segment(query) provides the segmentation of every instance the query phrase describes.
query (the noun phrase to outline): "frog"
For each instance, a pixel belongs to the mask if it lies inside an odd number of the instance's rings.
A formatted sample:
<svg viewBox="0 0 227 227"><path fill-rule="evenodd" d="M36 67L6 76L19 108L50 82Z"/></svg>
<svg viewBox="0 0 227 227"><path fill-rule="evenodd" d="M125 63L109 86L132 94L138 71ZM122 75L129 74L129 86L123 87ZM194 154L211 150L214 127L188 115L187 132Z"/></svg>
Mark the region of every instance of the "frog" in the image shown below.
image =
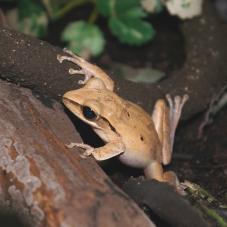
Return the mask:
<svg viewBox="0 0 227 227"><path fill-rule="evenodd" d="M91 63L70 51L65 49L65 55L57 55L57 59L60 63L67 61L76 64L78 69L69 68L69 74L83 75L85 77L77 82L83 87L77 89L68 91L63 95L62 100L65 106L76 116L91 127L94 131L104 142L103 146L95 148L87 144L81 143L72 143L68 145L68 149L76 146L84 150L82 157L92 156L98 161L106 160L117 156L121 162L131 167L143 169L145 177L149 179L153 179L170 184L179 192L182 192L181 184L175 172L173 171L164 171L164 166L170 164L172 158L174 138L176 129L179 122L183 107L189 97L186 93L182 96L171 97L169 93L166 96L166 100L162 99L158 99L155 104L151 116L140 106L130 101L124 99L114 92L114 82L106 72L96 65Z"/></svg>

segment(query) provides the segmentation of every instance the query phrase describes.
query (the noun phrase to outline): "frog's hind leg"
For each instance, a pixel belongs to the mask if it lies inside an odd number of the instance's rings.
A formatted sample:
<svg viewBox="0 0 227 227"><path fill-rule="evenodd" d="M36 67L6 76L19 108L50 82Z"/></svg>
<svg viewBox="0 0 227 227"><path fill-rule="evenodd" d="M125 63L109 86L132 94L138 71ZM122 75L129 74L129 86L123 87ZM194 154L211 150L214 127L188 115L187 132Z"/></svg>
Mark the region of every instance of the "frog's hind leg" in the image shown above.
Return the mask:
<svg viewBox="0 0 227 227"><path fill-rule="evenodd" d="M176 191L182 195L185 195L184 189L180 183L177 176L176 175L173 171L169 171L165 172L163 170L162 164L157 161L153 161L146 167L144 171L145 175L148 179L153 179L157 180L161 182L165 182L169 184L174 187Z"/></svg>
<svg viewBox="0 0 227 227"><path fill-rule="evenodd" d="M156 131L158 135L161 144L162 154L162 159L163 163L165 163L170 162L172 153L171 149L170 132L170 127L169 114L169 110L167 106L165 101L162 99L161 99L156 102L156 103L153 110L152 117Z"/></svg>
<svg viewBox="0 0 227 227"><path fill-rule="evenodd" d="M169 94L167 94L166 97L167 100L169 105L169 112L170 130L171 128L170 133L171 147L173 147L174 138L176 129L180 118L181 116L182 109L187 100L188 100L189 96L187 95L183 95L183 97L177 96L173 97L175 98L173 100Z"/></svg>
<svg viewBox="0 0 227 227"><path fill-rule="evenodd" d="M159 100L156 102L152 116L153 121L160 140L162 147L162 160L163 164L169 164L171 160L175 133L181 114L182 109L185 103L188 99L188 95L184 95L183 97L177 96L176 96L173 101L170 95L166 95L167 100L169 104L169 107L167 106L165 101L163 100Z"/></svg>

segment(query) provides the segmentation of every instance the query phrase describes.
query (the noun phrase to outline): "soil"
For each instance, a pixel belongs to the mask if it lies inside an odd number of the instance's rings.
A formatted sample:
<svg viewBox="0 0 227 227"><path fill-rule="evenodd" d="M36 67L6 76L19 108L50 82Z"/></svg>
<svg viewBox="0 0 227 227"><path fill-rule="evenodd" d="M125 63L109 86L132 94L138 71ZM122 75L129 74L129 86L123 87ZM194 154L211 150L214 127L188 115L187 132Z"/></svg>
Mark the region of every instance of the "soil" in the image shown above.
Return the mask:
<svg viewBox="0 0 227 227"><path fill-rule="evenodd" d="M227 180L226 182L227 174L227 142L226 138L227 130L226 126L227 118L227 107L225 106L214 118L212 124L206 126L203 134L201 139L198 139L198 129L200 125L204 119L204 113L200 114L183 125L179 128L176 139L175 144L175 151L176 155L173 159L172 166L171 168L175 169L181 178L194 182L202 186L223 203L227 204ZM186 146L181 143L182 137L186 137L188 142Z"/></svg>

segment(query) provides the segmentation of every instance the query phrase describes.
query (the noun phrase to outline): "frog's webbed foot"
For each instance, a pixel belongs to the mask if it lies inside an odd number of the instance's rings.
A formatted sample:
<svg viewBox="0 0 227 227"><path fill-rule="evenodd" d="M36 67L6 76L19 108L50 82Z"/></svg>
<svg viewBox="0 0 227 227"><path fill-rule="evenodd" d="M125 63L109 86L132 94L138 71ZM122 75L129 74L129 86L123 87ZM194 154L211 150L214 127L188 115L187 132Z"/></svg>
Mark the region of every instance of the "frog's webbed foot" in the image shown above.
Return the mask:
<svg viewBox="0 0 227 227"><path fill-rule="evenodd" d="M168 172L164 172L163 177L164 181L165 181L169 184L173 186L176 192L183 196L187 195L186 191L185 190L186 188L184 184L180 182L176 174L174 173L176 172L170 171L166 171Z"/></svg>
<svg viewBox="0 0 227 227"><path fill-rule="evenodd" d="M87 68L86 69L86 65L85 65L83 69L83 60L85 63L85 60L84 60L78 56L73 54L70 50L65 51L65 52L72 55L71 57L69 56L65 56L57 55L57 59L61 64L64 60L72 62L76 64L82 68L80 69L76 69L70 68L69 70L69 74L71 75L75 74L79 74L84 75L84 79L78 81L78 84L86 84L90 78L94 76L92 72ZM91 66L91 64L86 62L85 64L90 64Z"/></svg>
<svg viewBox="0 0 227 227"><path fill-rule="evenodd" d="M82 85L87 83L89 79L93 76L90 74L86 73L83 69L77 70L70 68L69 70L69 74L73 75L74 74L80 74L84 75L84 79L83 80L79 80L78 83L79 84L81 84Z"/></svg>
<svg viewBox="0 0 227 227"><path fill-rule="evenodd" d="M174 187L175 191L182 195L186 195L185 188L186 187L182 184L180 182L175 172L171 171L164 172L161 163L157 162L158 161L154 161L148 165L144 170L145 176L149 179L155 179L161 182L165 182Z"/></svg>
<svg viewBox="0 0 227 227"><path fill-rule="evenodd" d="M81 84L86 84L88 80L92 77L92 73L87 70L82 68L80 69L76 69L70 68L69 70L69 74L73 75L74 74L80 74L85 76L86 77L82 80L79 80L78 83ZM79 65L80 67L80 64L78 64L78 60L77 58L81 59L75 55L74 56L76 57L73 57L57 55L57 60L61 63L65 60L70 61Z"/></svg>
<svg viewBox="0 0 227 227"><path fill-rule="evenodd" d="M183 183L181 182L180 181L179 185L176 186L176 190L180 195L185 196L187 195L186 188L187 190L187 185L186 187L183 181Z"/></svg>
<svg viewBox="0 0 227 227"><path fill-rule="evenodd" d="M69 148L70 148L70 149L76 146L77 147L81 148L85 150L83 153L83 154L80 155L81 158L86 158L91 155L92 155L95 149L96 148L94 148L87 144L81 143L71 143L65 146Z"/></svg>
<svg viewBox="0 0 227 227"><path fill-rule="evenodd" d="M177 96L175 96L173 100L169 94L167 94L166 97L167 100L169 105L170 111L169 110L170 125L171 133L170 137L172 142L173 143L175 132L177 126L181 115L182 109L184 105L189 98L189 96L185 94L183 97Z"/></svg>
<svg viewBox="0 0 227 227"><path fill-rule="evenodd" d="M71 50L64 49L64 52L70 55L71 56L65 56L57 55L57 60L61 63L65 60L74 63L80 67L80 69L74 69L70 68L69 71L70 74L81 74L85 76L84 80L80 80L79 83L80 84L85 84L89 81L91 77L97 78L102 81L107 89L113 91L114 85L113 81L111 79L102 69L95 65L90 63L89 62L70 51Z"/></svg>

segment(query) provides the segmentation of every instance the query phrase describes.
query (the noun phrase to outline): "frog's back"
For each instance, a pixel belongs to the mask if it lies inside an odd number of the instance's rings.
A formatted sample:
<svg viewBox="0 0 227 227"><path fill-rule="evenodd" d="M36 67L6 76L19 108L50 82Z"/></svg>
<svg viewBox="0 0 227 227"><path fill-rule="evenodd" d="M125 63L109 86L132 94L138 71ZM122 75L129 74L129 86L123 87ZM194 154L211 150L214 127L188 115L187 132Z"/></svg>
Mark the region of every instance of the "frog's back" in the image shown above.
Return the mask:
<svg viewBox="0 0 227 227"><path fill-rule="evenodd" d="M141 107L133 103L123 99L115 93L111 91L96 90L92 91L90 89L90 97L94 98L99 104L100 102L101 110L100 115L108 121L111 126L121 138L124 144L126 149L124 153L119 157L123 162L132 166L139 167L143 167L147 165L151 160L156 160L161 161L161 147L159 139L153 122L149 114L144 111Z"/></svg>
<svg viewBox="0 0 227 227"><path fill-rule="evenodd" d="M125 120L121 123L127 124L126 131L122 129L120 133L124 135L123 137L124 143L126 147L126 151L120 158L123 162L127 164L132 166L145 168L149 163L153 160L161 161L162 157L161 156L161 146L160 141L153 122L149 114L144 111L141 107L130 102L126 102L125 106L126 111L122 115Z"/></svg>
<svg viewBox="0 0 227 227"><path fill-rule="evenodd" d="M115 130L121 135L130 134L134 137L138 134L142 141L147 137L151 140L154 139L158 139L156 131L152 120L150 115L139 106L129 101L123 99L113 92L109 91L110 92L106 92L102 95L97 96L98 101L106 106L102 108L101 115L106 118Z"/></svg>
<svg viewBox="0 0 227 227"><path fill-rule="evenodd" d="M118 107L121 111L117 111L118 115L114 120L118 122L109 122L113 125L115 125L115 130L119 133L122 138L124 145L125 143L126 150L124 154L119 157L125 163L132 166L144 168L147 165L153 160L157 160L161 162L162 157L161 156L161 145L153 121L148 113L145 112L141 107L126 100L122 100L122 101Z"/></svg>
<svg viewBox="0 0 227 227"><path fill-rule="evenodd" d="M127 130L133 133L133 137L137 136L139 138L137 139L141 141L141 146L145 143L152 143L159 139L152 119L150 115L146 112L139 106L130 102L126 101L124 110L121 115L122 123L127 125Z"/></svg>

